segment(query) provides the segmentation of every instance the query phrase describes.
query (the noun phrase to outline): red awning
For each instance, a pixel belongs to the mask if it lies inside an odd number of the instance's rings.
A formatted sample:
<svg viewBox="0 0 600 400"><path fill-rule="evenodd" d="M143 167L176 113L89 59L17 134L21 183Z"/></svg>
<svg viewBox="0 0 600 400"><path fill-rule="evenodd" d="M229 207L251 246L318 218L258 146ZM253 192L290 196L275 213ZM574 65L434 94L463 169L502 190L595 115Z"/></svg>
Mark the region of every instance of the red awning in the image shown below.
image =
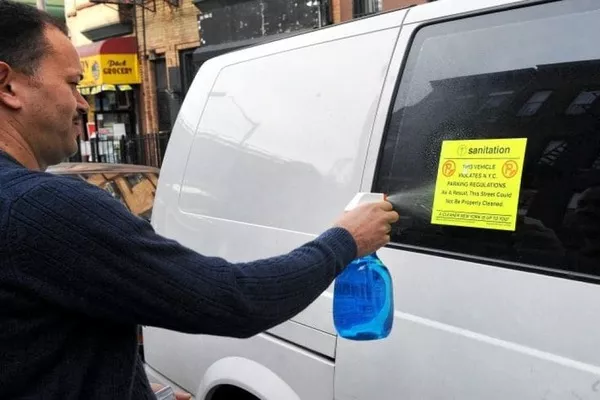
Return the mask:
<svg viewBox="0 0 600 400"><path fill-rule="evenodd" d="M120 37L116 38L112 38L78 47L77 50L81 58L102 54L137 54L138 50L137 41L135 37Z"/></svg>
<svg viewBox="0 0 600 400"><path fill-rule="evenodd" d="M117 37L79 47L78 49L83 74L83 78L78 85L80 89L89 88L89 94L94 94L104 90L115 90L114 85L129 85L141 83L141 76L138 58L138 52L137 41L135 37Z"/></svg>

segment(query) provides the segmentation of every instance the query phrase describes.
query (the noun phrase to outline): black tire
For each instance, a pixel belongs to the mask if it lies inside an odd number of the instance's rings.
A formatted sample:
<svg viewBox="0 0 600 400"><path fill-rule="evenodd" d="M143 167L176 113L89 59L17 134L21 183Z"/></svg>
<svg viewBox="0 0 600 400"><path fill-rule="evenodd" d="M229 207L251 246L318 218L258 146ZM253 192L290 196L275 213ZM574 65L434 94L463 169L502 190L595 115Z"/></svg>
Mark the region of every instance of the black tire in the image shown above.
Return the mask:
<svg viewBox="0 0 600 400"><path fill-rule="evenodd" d="M244 390L232 385L223 385L216 388L208 398L210 400L260 400L259 398Z"/></svg>

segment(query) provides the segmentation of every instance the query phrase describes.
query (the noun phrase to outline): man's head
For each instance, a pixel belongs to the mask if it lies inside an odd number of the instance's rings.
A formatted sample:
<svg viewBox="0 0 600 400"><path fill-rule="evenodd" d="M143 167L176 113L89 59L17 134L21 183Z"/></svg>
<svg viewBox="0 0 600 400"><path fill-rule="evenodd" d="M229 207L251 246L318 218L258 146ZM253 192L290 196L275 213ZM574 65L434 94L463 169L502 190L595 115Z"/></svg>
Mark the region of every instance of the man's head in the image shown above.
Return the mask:
<svg viewBox="0 0 600 400"><path fill-rule="evenodd" d="M76 89L82 73L78 54L68 38L66 27L47 14L30 6L4 0L0 1L0 147L9 152L26 150L35 158L39 166L43 169L50 165L58 163L77 151L77 136L80 132L81 114L86 112L88 105Z"/></svg>

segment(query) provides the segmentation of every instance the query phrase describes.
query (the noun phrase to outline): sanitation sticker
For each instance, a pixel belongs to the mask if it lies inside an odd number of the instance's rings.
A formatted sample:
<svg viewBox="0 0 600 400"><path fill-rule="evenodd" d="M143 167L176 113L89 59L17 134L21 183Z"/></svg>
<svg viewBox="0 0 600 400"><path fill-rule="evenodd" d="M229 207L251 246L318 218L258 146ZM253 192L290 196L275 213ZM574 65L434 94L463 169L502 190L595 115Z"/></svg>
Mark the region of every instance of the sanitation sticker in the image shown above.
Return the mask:
<svg viewBox="0 0 600 400"><path fill-rule="evenodd" d="M516 139L462 140L443 141L442 145L435 191L431 223L435 224L512 231L516 230L516 220L522 172L527 140L525 137Z"/></svg>

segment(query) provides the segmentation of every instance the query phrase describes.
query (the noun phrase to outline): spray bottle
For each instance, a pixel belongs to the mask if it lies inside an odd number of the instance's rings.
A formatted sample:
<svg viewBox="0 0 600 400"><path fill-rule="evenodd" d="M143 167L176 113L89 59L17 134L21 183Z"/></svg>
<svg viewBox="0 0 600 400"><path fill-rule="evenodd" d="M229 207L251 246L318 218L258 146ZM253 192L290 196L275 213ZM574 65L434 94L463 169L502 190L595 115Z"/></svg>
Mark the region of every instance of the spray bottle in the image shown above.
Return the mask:
<svg viewBox="0 0 600 400"><path fill-rule="evenodd" d="M376 252L352 261L341 274L336 278L334 286L333 309L334 324L339 335L346 339L363 341L382 339L388 336L392 328L393 320L393 284L391 276L388 270L378 257ZM380 193L358 193L348 205L346 211L365 203L384 201L386 196Z"/></svg>

